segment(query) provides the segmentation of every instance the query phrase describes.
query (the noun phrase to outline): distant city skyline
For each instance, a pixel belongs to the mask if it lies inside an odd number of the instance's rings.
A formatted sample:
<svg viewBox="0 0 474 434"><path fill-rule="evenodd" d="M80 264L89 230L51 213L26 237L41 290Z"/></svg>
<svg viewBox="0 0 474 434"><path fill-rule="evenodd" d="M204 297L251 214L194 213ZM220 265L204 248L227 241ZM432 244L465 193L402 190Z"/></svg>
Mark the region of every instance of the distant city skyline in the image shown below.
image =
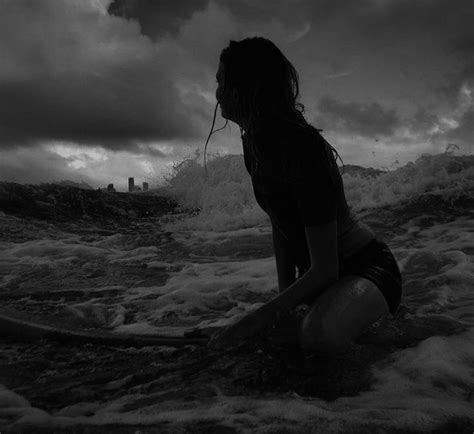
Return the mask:
<svg viewBox="0 0 474 434"><path fill-rule="evenodd" d="M345 163L377 168L403 165L423 153L442 153L449 144L456 144L462 154L474 154L474 25L474 8L471 0L446 1L442 0L184 0L176 1L114 0L35 0L3 0L0 5L0 180L35 183L66 179L86 182L96 188L113 183L119 191L127 191L127 174L137 174L151 185L160 183L174 164L202 149L211 125L215 103L215 75L220 51L232 41L258 35L271 39L296 67L300 77L301 102L306 106L305 116L310 123L319 128L341 155ZM230 127L213 135L209 147L209 153L241 154L240 130L231 122ZM218 113L215 130L225 122Z"/></svg>

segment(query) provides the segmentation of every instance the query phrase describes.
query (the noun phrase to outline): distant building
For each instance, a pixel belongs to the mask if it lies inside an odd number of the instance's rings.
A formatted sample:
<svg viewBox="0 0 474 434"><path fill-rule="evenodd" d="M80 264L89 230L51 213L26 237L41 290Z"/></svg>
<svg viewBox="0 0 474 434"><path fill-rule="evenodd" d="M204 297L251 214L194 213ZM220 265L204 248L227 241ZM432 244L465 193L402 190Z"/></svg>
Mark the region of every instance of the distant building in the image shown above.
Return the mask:
<svg viewBox="0 0 474 434"><path fill-rule="evenodd" d="M114 192L116 191L114 187L114 184L108 184L107 188L107 192Z"/></svg>
<svg viewBox="0 0 474 434"><path fill-rule="evenodd" d="M134 179L133 177L129 177L128 180L129 192L133 192L135 189L134 183Z"/></svg>
<svg viewBox="0 0 474 434"><path fill-rule="evenodd" d="M148 182L143 182L143 191L148 191L149 187L149 186Z"/></svg>

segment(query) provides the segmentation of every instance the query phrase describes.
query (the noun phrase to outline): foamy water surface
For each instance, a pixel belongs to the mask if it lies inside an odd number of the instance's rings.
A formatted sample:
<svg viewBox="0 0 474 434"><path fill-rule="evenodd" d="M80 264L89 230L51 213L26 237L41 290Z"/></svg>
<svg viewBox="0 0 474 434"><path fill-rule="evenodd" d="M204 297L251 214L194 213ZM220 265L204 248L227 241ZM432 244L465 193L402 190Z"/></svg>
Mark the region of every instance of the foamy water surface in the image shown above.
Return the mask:
<svg viewBox="0 0 474 434"><path fill-rule="evenodd" d="M393 215L404 221L386 241L394 253L403 275L403 303L409 311L408 317L444 316L463 325L465 331L449 336L434 334L413 347L398 350L372 368L374 376L370 389L356 396L342 397L332 401L292 394L264 396L227 396L218 389L215 396L204 399L154 404L152 400L130 410L130 405L147 395L145 389L131 393L123 392L110 401L80 402L54 412L33 408L20 393L6 388L0 389L1 414L14 416L16 426L34 423L56 426L122 424L142 424L215 421L225 427L263 432L278 428L300 432L312 429L323 432L388 429L429 431L454 418L474 424L474 221L472 208L445 220L423 208L413 217L404 219L405 206L395 207L408 198L434 194L445 201L474 193L474 164L471 157L453 157L442 155L425 158L371 181L345 177L347 197L355 212L366 213L385 205L394 205ZM230 214L218 207L216 197L203 207L202 215L168 223L167 231L172 233L159 245L141 245L129 234L117 234L88 240L73 234L57 239L35 239L19 243L0 242L1 289L26 293L20 303L39 303L31 294L34 290L27 273L40 279L51 273L60 276L63 270L69 270L64 278L64 299L54 299L54 309L77 321L121 333L154 333L179 335L188 329L218 327L231 323L277 295L276 270L271 248L269 223L248 197L237 177L232 185L221 186L220 198L233 189L238 192L231 200L245 200L248 205L239 210L229 205ZM89 290L89 298L77 300L67 296L67 290ZM114 279L114 270L131 270L130 278ZM141 281L137 280L140 270L148 270ZM91 276L89 286L83 276Z"/></svg>

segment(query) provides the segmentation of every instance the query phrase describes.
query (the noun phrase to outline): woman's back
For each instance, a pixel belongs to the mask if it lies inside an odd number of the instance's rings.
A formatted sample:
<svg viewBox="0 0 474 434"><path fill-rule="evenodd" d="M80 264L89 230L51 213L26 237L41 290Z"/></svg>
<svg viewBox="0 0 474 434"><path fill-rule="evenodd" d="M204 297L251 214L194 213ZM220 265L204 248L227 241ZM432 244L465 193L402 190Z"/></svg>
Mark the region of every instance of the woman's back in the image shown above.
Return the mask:
<svg viewBox="0 0 474 434"><path fill-rule="evenodd" d="M251 139L244 134L243 138L245 165L251 176L256 198L259 204L269 215L274 226L289 240L300 269L308 269L310 262L305 237L304 226L323 224L333 220L337 220L338 238L338 246L340 262L355 254L375 238L374 233L351 213L345 197L343 182L330 146L313 126L303 126L288 122L267 122L263 123Z"/></svg>

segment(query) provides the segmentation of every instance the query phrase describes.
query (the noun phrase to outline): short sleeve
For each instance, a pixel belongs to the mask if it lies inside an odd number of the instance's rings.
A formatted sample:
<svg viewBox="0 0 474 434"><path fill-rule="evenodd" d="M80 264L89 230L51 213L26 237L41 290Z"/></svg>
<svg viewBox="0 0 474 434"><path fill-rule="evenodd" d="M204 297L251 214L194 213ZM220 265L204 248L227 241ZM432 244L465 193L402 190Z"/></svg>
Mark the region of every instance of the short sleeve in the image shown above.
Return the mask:
<svg viewBox="0 0 474 434"><path fill-rule="evenodd" d="M333 170L337 170L337 166L330 164L328 152L323 144L315 143L310 148L291 156L290 173L290 193L296 205L304 226L313 226L327 223L337 218L337 191Z"/></svg>

